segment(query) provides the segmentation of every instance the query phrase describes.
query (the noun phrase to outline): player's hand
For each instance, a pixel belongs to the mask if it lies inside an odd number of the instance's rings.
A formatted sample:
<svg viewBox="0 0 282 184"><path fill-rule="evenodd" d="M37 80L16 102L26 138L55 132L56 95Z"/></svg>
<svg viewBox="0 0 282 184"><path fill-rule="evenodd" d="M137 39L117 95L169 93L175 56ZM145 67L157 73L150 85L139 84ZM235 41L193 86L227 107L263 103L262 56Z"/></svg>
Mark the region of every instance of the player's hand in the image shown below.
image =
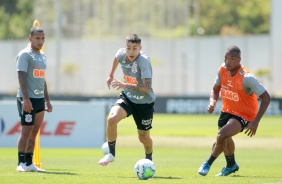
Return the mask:
<svg viewBox="0 0 282 184"><path fill-rule="evenodd" d="M113 76L109 76L107 79L107 83L109 90L111 86L111 84L112 80L113 82L114 77Z"/></svg>
<svg viewBox="0 0 282 184"><path fill-rule="evenodd" d="M210 104L207 109L207 110L209 113L213 113L215 108L215 105L211 104Z"/></svg>
<svg viewBox="0 0 282 184"><path fill-rule="evenodd" d="M112 83L111 81L111 87L117 90L125 87L125 84L122 82L116 79L113 79Z"/></svg>
<svg viewBox="0 0 282 184"><path fill-rule="evenodd" d="M248 134L246 135L251 137L255 135L256 133L256 131L258 126L258 122L254 120L255 121L253 121L249 123L248 124L246 128L245 127L246 131L245 129L245 134Z"/></svg>
<svg viewBox="0 0 282 184"><path fill-rule="evenodd" d="M29 98L28 99L24 99L23 102L23 110L28 113L32 113L31 112L33 109L32 104Z"/></svg>
<svg viewBox="0 0 282 184"><path fill-rule="evenodd" d="M50 102L45 102L45 110L48 112L52 112L53 108Z"/></svg>

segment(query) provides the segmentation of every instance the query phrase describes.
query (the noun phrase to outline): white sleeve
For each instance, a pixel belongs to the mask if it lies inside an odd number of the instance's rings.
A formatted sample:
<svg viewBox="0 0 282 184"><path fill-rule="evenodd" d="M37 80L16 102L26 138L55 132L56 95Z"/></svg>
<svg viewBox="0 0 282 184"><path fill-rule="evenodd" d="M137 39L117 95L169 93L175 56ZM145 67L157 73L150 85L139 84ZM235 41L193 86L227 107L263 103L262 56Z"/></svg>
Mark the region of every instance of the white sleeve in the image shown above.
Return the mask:
<svg viewBox="0 0 282 184"><path fill-rule="evenodd" d="M220 86L220 79L219 70L218 72L214 82L214 85L216 85Z"/></svg>
<svg viewBox="0 0 282 184"><path fill-rule="evenodd" d="M30 57L28 53L24 52L21 53L20 52L16 59L17 65L16 63L17 71L22 71L27 72L29 63L29 57Z"/></svg>
<svg viewBox="0 0 282 184"><path fill-rule="evenodd" d="M250 95L253 93L254 93L258 96L259 96L267 90L264 87L253 74L249 73L248 73L244 75L243 83L244 89L247 94Z"/></svg>
<svg viewBox="0 0 282 184"><path fill-rule="evenodd" d="M125 60L126 54L125 48L120 48L117 52L115 56L118 62L122 62L120 61Z"/></svg>

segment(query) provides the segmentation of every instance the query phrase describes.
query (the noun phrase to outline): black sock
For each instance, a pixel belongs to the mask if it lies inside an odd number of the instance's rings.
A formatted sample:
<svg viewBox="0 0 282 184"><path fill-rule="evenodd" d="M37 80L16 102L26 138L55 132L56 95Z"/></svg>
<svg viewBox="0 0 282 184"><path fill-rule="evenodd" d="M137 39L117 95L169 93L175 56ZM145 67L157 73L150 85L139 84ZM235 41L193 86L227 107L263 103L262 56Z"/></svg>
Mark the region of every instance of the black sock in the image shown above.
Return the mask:
<svg viewBox="0 0 282 184"><path fill-rule="evenodd" d="M25 163L25 153L23 152L18 152L18 165L21 163Z"/></svg>
<svg viewBox="0 0 282 184"><path fill-rule="evenodd" d="M26 153L25 156L26 165L28 166L32 164L33 153Z"/></svg>
<svg viewBox="0 0 282 184"><path fill-rule="evenodd" d="M207 161L210 166L211 166L213 162L214 162L217 157L215 157L211 155L210 156Z"/></svg>
<svg viewBox="0 0 282 184"><path fill-rule="evenodd" d="M227 167L232 168L230 167L234 166L235 162L235 157L233 153L231 156L227 156L225 155L226 160L227 164Z"/></svg>
<svg viewBox="0 0 282 184"><path fill-rule="evenodd" d="M110 153L114 156L115 156L115 149L116 141L112 141L114 142L108 142L109 150Z"/></svg>
<svg viewBox="0 0 282 184"><path fill-rule="evenodd" d="M145 158L151 160L152 162L152 153L148 154L146 153L145 152L146 156Z"/></svg>

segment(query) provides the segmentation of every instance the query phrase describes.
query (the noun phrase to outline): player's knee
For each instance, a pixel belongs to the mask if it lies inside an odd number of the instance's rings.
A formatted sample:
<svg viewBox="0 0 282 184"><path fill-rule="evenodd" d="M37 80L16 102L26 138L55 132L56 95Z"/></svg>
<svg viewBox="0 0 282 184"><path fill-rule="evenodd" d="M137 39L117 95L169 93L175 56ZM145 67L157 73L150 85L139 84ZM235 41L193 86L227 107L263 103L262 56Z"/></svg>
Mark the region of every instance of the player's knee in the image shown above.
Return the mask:
<svg viewBox="0 0 282 184"><path fill-rule="evenodd" d="M139 136L139 141L143 144L145 144L149 142L150 141L150 137L148 136Z"/></svg>
<svg viewBox="0 0 282 184"><path fill-rule="evenodd" d="M30 135L30 138L33 139L34 138L35 139L38 133L38 130L33 129Z"/></svg>
<svg viewBox="0 0 282 184"><path fill-rule="evenodd" d="M33 125L31 126L22 126L21 137L23 137L28 138L31 134L34 127Z"/></svg>
<svg viewBox="0 0 282 184"><path fill-rule="evenodd" d="M108 119L107 124L108 122L108 126L116 125L118 123L119 119L118 120L117 116L109 116Z"/></svg>
<svg viewBox="0 0 282 184"><path fill-rule="evenodd" d="M219 132L217 136L217 142L221 142L227 140L228 139L228 135L223 132Z"/></svg>
<svg viewBox="0 0 282 184"><path fill-rule="evenodd" d="M145 139L144 138L139 136L140 137L138 137L140 142L143 143Z"/></svg>

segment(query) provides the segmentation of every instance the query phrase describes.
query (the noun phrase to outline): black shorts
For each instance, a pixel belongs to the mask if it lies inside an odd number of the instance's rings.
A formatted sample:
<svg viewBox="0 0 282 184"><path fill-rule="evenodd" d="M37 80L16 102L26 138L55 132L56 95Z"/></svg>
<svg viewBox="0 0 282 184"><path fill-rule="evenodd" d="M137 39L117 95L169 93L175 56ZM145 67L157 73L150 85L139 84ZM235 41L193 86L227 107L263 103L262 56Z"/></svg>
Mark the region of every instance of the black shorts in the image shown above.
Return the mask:
<svg viewBox="0 0 282 184"><path fill-rule="evenodd" d="M34 125L35 114L41 112L45 110L45 99L43 98L30 98L30 100L32 104L33 110L32 109L31 113L28 113L23 110L23 98L19 98L18 96L17 100L17 104L19 115L19 116L21 119L21 125Z"/></svg>
<svg viewBox="0 0 282 184"><path fill-rule="evenodd" d="M130 117L128 116L133 115L134 120L138 130L149 130L152 128L152 124L154 108L154 102L149 104L136 104L132 102L122 93L121 93L118 99L115 104L116 105L121 106L127 113L127 117Z"/></svg>
<svg viewBox="0 0 282 184"><path fill-rule="evenodd" d="M238 116L233 115L225 112L221 112L220 116L218 120L218 126L220 127L224 127L222 126L226 125L229 120L230 119L234 119L238 120L242 127L241 133L243 131L248 124L249 122L243 118Z"/></svg>

